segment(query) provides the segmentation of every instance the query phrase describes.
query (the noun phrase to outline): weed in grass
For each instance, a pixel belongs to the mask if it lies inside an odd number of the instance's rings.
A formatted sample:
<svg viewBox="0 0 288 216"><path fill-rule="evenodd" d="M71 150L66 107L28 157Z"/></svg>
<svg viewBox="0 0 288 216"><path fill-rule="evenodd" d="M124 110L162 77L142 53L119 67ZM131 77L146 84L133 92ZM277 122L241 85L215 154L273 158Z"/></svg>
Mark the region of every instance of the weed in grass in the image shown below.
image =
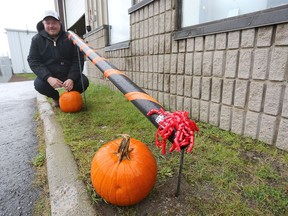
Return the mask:
<svg viewBox="0 0 288 216"><path fill-rule="evenodd" d="M33 163L34 166L39 167L44 165L45 161L46 158L44 153L38 153L35 157Z"/></svg>
<svg viewBox="0 0 288 216"><path fill-rule="evenodd" d="M255 174L261 178L263 179L272 180L276 181L280 177L273 169L270 165L271 164L265 164L263 165L257 169Z"/></svg>
<svg viewBox="0 0 288 216"><path fill-rule="evenodd" d="M158 173L159 178L163 178L172 177L174 173L171 167L162 167L161 171L160 169Z"/></svg>

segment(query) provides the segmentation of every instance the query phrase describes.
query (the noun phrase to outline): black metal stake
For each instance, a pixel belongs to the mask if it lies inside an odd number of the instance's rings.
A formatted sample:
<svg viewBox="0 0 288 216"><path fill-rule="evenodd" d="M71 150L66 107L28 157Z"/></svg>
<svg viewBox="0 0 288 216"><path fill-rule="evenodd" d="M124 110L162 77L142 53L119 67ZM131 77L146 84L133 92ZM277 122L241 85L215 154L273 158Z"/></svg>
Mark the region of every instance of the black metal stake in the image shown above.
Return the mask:
<svg viewBox="0 0 288 216"><path fill-rule="evenodd" d="M77 49L78 60L79 66L80 75L82 88L84 97L84 110L87 111L87 107L86 96L84 87L84 83L82 75L82 69L80 55L79 47L76 47ZM76 30L75 28L75 32L77 32Z"/></svg>
<svg viewBox="0 0 288 216"><path fill-rule="evenodd" d="M178 197L180 193L180 190L181 178L183 165L185 149L184 147L181 152L180 164L179 168L178 179L176 192L175 196Z"/></svg>
<svg viewBox="0 0 288 216"><path fill-rule="evenodd" d="M80 58L79 48L77 47L78 58L79 66L81 81L82 87L84 98L84 108L85 106L84 110L87 111L87 107L86 96L84 87L84 83L82 75L82 70Z"/></svg>

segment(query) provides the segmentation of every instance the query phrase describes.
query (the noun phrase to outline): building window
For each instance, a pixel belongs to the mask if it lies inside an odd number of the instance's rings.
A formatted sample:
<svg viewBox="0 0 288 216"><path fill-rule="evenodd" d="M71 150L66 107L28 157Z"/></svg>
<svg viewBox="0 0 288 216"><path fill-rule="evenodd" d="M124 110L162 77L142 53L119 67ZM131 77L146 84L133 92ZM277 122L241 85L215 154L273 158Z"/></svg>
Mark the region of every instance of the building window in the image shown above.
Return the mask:
<svg viewBox="0 0 288 216"><path fill-rule="evenodd" d="M113 44L129 40L130 34L130 18L128 12L128 10L131 6L131 0L120 0L122 1L116 0L108 0L108 20L110 28L110 44Z"/></svg>
<svg viewBox="0 0 288 216"><path fill-rule="evenodd" d="M132 0L133 5L140 3L142 0Z"/></svg>
<svg viewBox="0 0 288 216"><path fill-rule="evenodd" d="M180 38L202 35L248 28L267 25L271 24L287 22L288 0L192 0L179 0L180 5L179 22L178 26L180 30L175 34L175 39L182 39Z"/></svg>
<svg viewBox="0 0 288 216"><path fill-rule="evenodd" d="M288 0L252 0L254 1L248 0L192 0L194 1L188 0L183 0L182 9L183 13L182 17L182 27L185 27L204 23L222 19L237 16L254 12L286 4L288 4Z"/></svg>

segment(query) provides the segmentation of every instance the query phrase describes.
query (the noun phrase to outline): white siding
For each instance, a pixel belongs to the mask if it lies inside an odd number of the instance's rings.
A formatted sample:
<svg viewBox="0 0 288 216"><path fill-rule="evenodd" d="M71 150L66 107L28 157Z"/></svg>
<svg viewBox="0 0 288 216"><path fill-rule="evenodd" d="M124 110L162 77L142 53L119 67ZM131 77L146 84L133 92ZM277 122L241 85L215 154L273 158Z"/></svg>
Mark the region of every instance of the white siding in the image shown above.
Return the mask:
<svg viewBox="0 0 288 216"><path fill-rule="evenodd" d="M84 0L78 1L80 0L65 0L65 4L66 20L66 26L68 30L71 26L72 26L80 19L83 14L85 14L85 2Z"/></svg>
<svg viewBox="0 0 288 216"><path fill-rule="evenodd" d="M9 57L0 57L0 82L5 82L9 81L12 76L12 68L11 63Z"/></svg>
<svg viewBox="0 0 288 216"><path fill-rule="evenodd" d="M32 73L32 71L29 66L27 60L31 43L32 38L37 32L33 31L17 30L9 29L5 29L7 32L8 40L10 51L12 63L13 71L15 73Z"/></svg>

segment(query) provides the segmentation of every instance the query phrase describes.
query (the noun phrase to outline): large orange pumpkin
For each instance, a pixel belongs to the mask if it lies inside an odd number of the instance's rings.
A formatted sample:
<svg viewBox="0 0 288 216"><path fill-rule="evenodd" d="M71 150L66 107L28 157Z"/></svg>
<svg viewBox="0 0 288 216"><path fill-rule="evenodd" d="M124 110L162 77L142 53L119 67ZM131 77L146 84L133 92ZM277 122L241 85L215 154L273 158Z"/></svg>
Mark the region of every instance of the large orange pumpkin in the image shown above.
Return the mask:
<svg viewBox="0 0 288 216"><path fill-rule="evenodd" d="M77 112L81 110L82 108L82 97L80 93L76 91L69 91L71 92L66 92L62 93L59 99L59 103L61 111L66 112Z"/></svg>
<svg viewBox="0 0 288 216"><path fill-rule="evenodd" d="M140 141L126 136L127 137L117 139L109 142L102 146L95 154L91 166L91 181L96 191L103 199L112 204L120 206L127 206L135 204L144 199L151 191L155 184L157 176L157 166L156 161L153 155L146 145Z"/></svg>

